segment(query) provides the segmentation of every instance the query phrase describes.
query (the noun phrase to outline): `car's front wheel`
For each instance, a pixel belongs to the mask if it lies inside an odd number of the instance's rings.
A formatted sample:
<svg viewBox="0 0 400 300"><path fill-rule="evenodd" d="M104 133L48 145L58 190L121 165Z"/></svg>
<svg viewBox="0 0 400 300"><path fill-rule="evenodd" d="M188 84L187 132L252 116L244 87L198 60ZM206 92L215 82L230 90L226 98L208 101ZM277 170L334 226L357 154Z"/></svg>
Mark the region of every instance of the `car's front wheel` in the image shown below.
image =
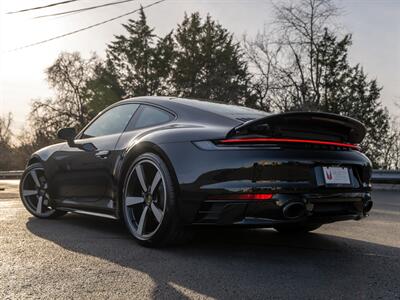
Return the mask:
<svg viewBox="0 0 400 300"><path fill-rule="evenodd" d="M130 232L137 241L143 245L148 246L157 247L182 241L187 234L187 230L181 225L177 211L176 192L170 173L165 163L158 155L151 153L146 153L139 156L132 164L127 173L123 189L122 205L124 220L127 227Z"/></svg>
<svg viewBox="0 0 400 300"><path fill-rule="evenodd" d="M40 163L36 163L29 166L24 172L21 178L20 183L20 195L22 202L25 207L30 213L36 217L41 218L54 218L59 217L66 214L66 212L60 211L55 209L51 207L50 197L48 193L48 184L46 179L43 165Z"/></svg>

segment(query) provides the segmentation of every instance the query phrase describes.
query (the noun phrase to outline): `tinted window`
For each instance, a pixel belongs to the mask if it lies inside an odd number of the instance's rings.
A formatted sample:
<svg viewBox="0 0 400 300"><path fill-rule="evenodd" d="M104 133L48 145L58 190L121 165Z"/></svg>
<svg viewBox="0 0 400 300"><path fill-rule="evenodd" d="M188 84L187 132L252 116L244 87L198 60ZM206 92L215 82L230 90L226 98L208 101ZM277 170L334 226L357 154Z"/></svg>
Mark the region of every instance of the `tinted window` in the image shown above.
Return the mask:
<svg viewBox="0 0 400 300"><path fill-rule="evenodd" d="M170 113L169 113L160 109L155 108L155 107L143 105L143 108L138 117L137 121L136 121L134 126L135 128L139 128L153 126L167 122L174 118L173 117Z"/></svg>
<svg viewBox="0 0 400 300"><path fill-rule="evenodd" d="M104 113L93 122L85 131L83 136L84 138L91 137L95 137L114 134L123 132L129 121L139 106L138 104L125 104L113 108L109 110Z"/></svg>

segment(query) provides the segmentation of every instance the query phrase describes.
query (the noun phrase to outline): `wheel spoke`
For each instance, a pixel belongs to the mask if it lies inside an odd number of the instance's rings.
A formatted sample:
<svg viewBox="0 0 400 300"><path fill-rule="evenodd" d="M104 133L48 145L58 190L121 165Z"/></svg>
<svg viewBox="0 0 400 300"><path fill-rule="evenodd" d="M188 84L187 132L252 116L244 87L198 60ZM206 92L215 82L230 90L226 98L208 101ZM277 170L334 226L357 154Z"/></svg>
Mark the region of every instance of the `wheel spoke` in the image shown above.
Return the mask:
<svg viewBox="0 0 400 300"><path fill-rule="evenodd" d="M147 207L146 205L142 212L139 222L137 232L139 233L137 234L143 235L143 232L147 216L148 209L148 205Z"/></svg>
<svg viewBox="0 0 400 300"><path fill-rule="evenodd" d="M141 239L145 239L149 238L156 233L160 226L164 217L164 212L167 199L165 181L162 171L156 163L149 159L141 159L138 163L134 165L128 175L128 179L124 187L124 217L127 218L129 228L133 235ZM163 189L160 188L162 184Z"/></svg>
<svg viewBox="0 0 400 300"><path fill-rule="evenodd" d="M144 202L144 198L142 197L126 197L125 204L127 206L131 206L137 204L142 203Z"/></svg>
<svg viewBox="0 0 400 300"><path fill-rule="evenodd" d="M23 196L28 196L37 195L38 193L38 191L36 190L23 190L22 192Z"/></svg>
<svg viewBox="0 0 400 300"><path fill-rule="evenodd" d="M40 183L37 175L36 170L32 170L30 173L31 176L34 182L37 187L40 187Z"/></svg>
<svg viewBox="0 0 400 300"><path fill-rule="evenodd" d="M161 173L160 171L156 171L158 172L156 173L151 186L150 191L150 192L152 196L161 179Z"/></svg>
<svg viewBox="0 0 400 300"><path fill-rule="evenodd" d="M43 200L43 196L39 196L38 199L38 201L36 209L36 213L41 214L42 212Z"/></svg>
<svg viewBox="0 0 400 300"><path fill-rule="evenodd" d="M150 208L151 206L151 210L153 213L159 224L161 222L163 214L162 210L157 207L154 203L151 203Z"/></svg>
<svg viewBox="0 0 400 300"><path fill-rule="evenodd" d="M145 181L144 172L141 164L138 164L135 169L136 173L142 189L145 192L147 192L147 187Z"/></svg>

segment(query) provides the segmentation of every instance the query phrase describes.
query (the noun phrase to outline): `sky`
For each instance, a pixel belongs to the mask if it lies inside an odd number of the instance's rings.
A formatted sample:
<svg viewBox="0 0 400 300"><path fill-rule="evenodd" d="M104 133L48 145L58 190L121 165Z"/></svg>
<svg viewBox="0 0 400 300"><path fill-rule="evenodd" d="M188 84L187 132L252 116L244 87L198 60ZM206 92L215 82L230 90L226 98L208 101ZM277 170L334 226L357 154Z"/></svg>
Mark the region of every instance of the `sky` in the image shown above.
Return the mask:
<svg viewBox="0 0 400 300"><path fill-rule="evenodd" d="M44 70L53 63L61 51L80 51L84 57L89 57L93 51L103 57L107 43L113 39L113 35L124 33L121 23L126 22L128 18L136 18L136 14L60 39L36 46L14 51L10 50L84 27L138 8L140 4L144 6L154 1L138 0L122 4L101 8L87 12L65 16L38 19L34 19L35 16L112 2L111 0L81 0L68 4L21 14L6 14L6 12L53 3L61 0L0 0L0 117L12 112L14 119L14 130L21 130L29 112L31 100L35 99L51 97L52 93L45 80ZM384 105L388 107L391 114L400 116L400 107L394 103L400 103L400 0L336 0L336 4L342 9L343 14L338 21L343 24L343 30L353 34L353 45L350 52L350 60L352 64L360 63L370 79L376 79L383 88L381 98ZM146 10L149 24L154 27L157 34L162 35L168 32L181 22L185 12L189 13L197 11L204 16L209 14L240 39L244 33L251 37L262 31L272 20L272 2L268 0L168 0Z"/></svg>

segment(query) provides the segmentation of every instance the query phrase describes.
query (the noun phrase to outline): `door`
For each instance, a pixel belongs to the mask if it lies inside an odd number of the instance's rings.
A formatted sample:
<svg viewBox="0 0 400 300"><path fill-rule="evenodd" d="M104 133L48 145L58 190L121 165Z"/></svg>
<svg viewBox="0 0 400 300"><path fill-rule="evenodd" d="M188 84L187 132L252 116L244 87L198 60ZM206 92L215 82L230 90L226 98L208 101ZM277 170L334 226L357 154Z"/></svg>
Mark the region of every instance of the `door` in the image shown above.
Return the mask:
<svg viewBox="0 0 400 300"><path fill-rule="evenodd" d="M115 106L104 112L88 125L83 132L78 135L75 141L75 146L71 147L66 144L49 159L48 164L49 191L51 198L55 201L58 206L69 207L99 211L109 211L114 209L113 200L105 195L110 195L114 185L113 169L116 161L120 153L115 148L118 141L122 133L138 108L138 104L129 103Z"/></svg>

